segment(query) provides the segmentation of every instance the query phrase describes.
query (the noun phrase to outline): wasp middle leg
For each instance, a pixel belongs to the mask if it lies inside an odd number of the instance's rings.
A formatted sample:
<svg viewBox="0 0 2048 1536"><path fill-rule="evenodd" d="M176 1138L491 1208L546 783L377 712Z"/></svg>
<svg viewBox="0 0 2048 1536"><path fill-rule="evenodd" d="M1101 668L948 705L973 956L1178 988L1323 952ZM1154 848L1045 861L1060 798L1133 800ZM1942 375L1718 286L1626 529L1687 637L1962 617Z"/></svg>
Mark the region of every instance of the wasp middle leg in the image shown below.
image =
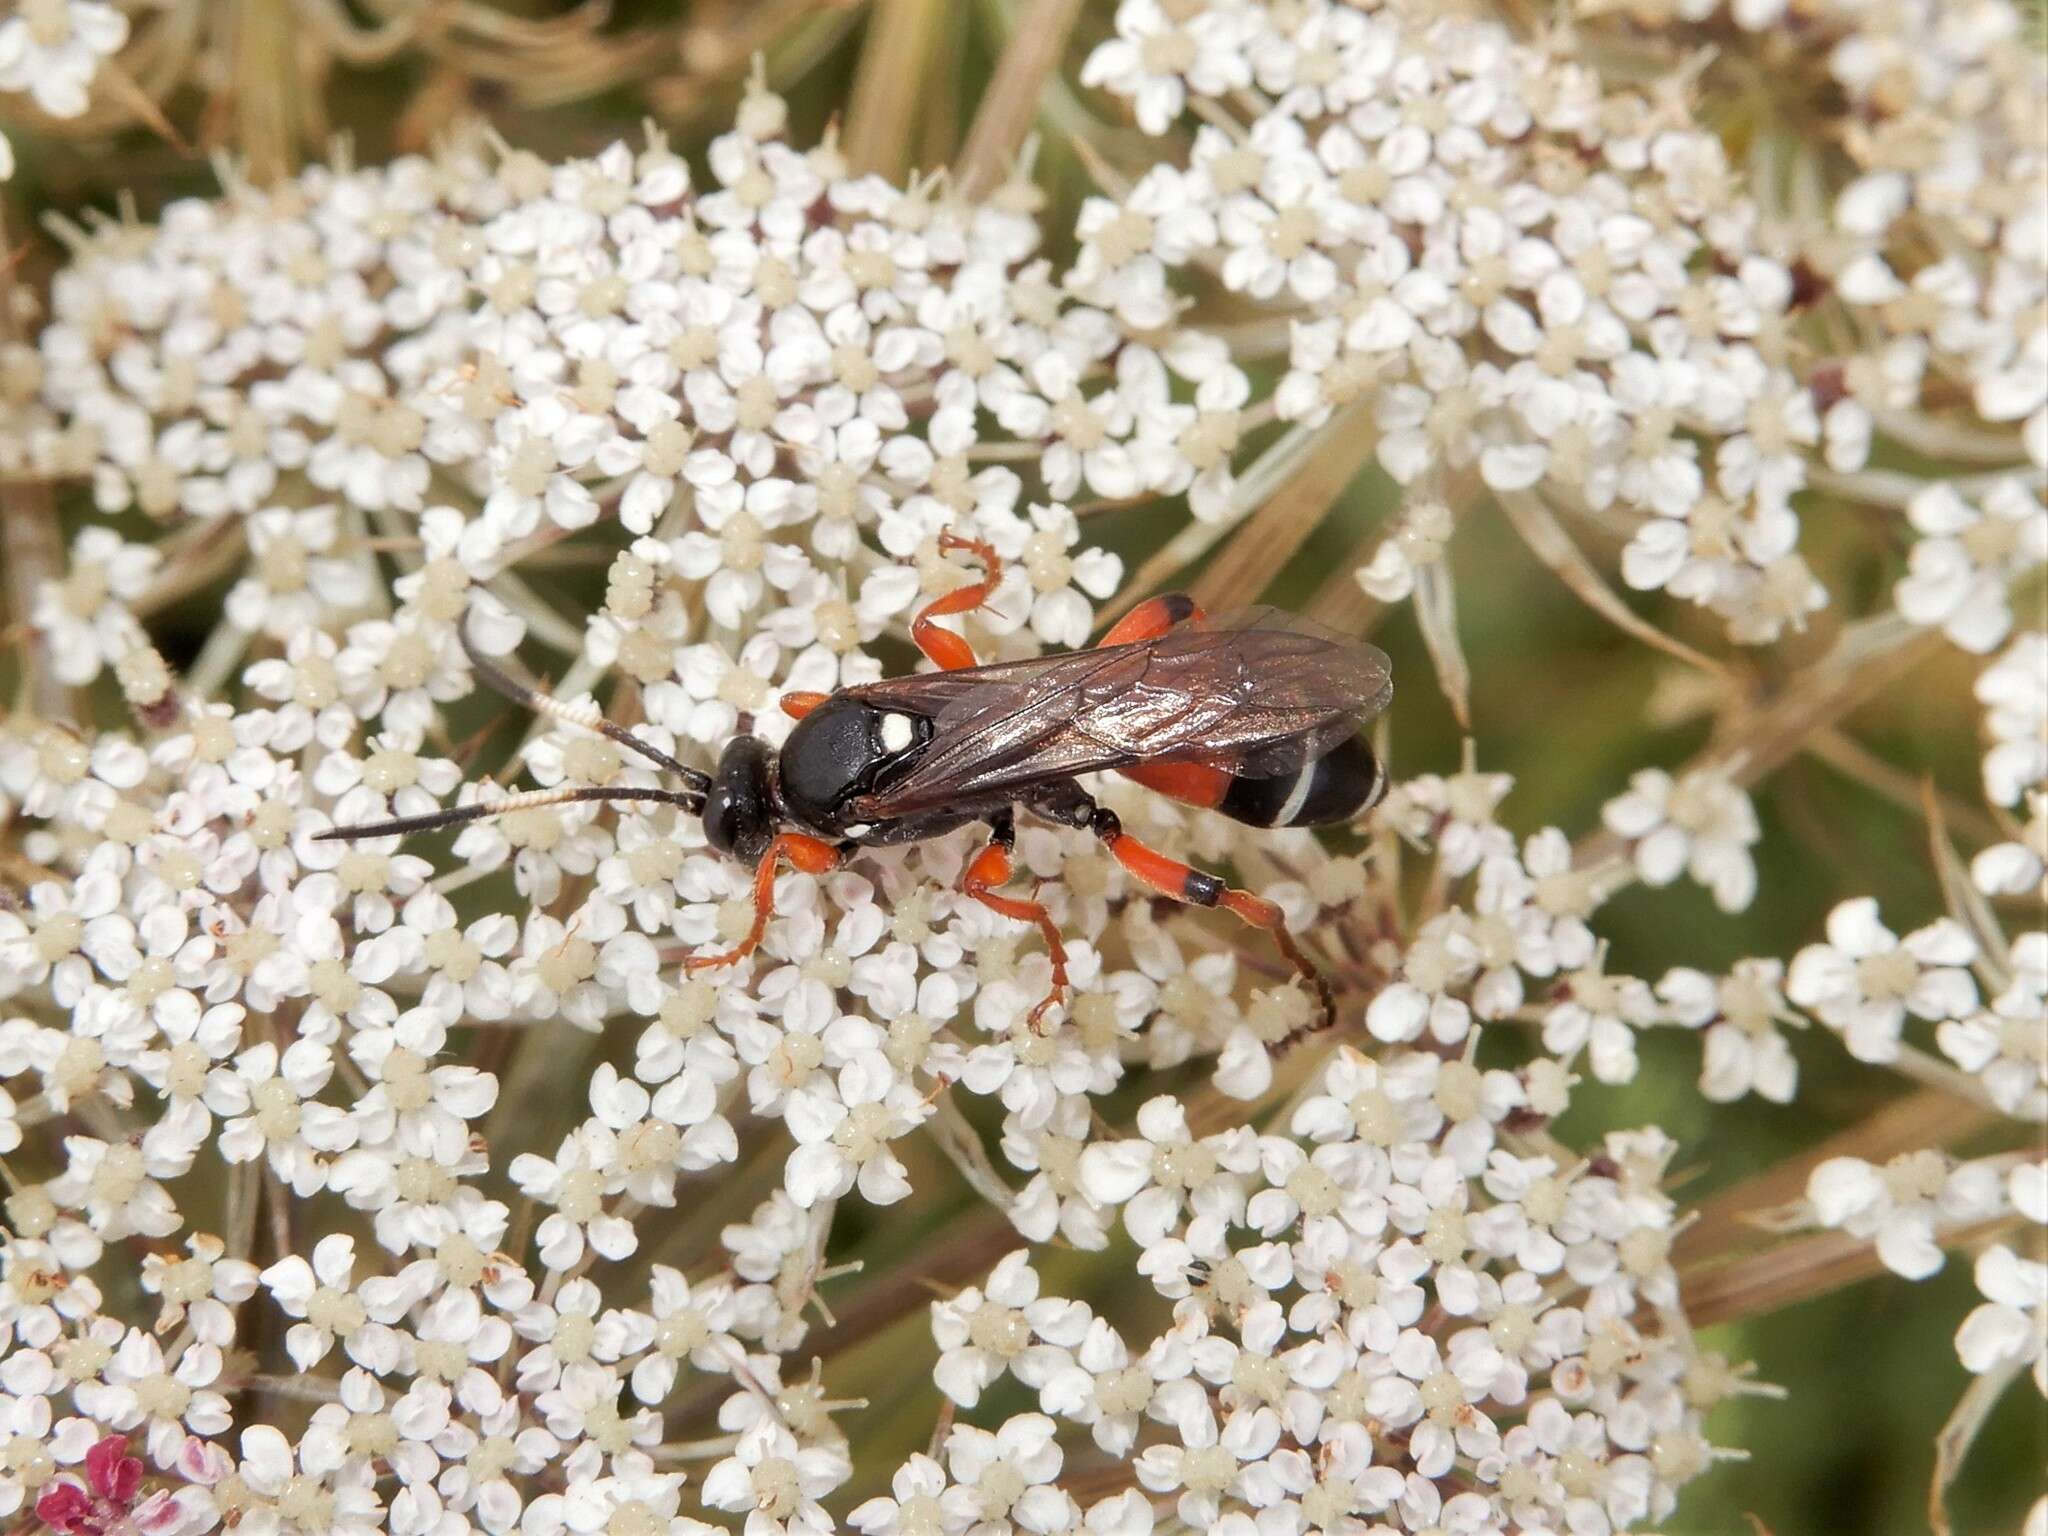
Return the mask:
<svg viewBox="0 0 2048 1536"><path fill-rule="evenodd" d="M1064 940L1045 905L1033 899L1005 896L996 890L1012 877L1015 840L1014 812L1007 809L990 816L991 839L969 864L960 884L963 892L982 905L1006 917L1036 925L1045 939L1052 968L1052 989L1033 1009L1027 1019L1034 1027L1049 1009L1064 1000L1069 987Z"/></svg>

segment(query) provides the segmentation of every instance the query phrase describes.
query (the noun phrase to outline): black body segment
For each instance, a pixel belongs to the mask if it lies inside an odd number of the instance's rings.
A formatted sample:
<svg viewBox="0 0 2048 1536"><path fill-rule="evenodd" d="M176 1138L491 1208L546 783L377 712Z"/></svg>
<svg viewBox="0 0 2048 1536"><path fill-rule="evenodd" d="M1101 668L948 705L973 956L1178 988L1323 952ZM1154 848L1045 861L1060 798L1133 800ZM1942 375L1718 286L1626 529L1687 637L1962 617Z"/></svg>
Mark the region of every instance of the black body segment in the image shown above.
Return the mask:
<svg viewBox="0 0 2048 1536"><path fill-rule="evenodd" d="M1286 774L1261 777L1235 773L1216 810L1247 825L1272 828L1335 825L1352 819L1376 803L1386 790L1386 778L1371 748L1359 735L1350 736L1323 755Z"/></svg>

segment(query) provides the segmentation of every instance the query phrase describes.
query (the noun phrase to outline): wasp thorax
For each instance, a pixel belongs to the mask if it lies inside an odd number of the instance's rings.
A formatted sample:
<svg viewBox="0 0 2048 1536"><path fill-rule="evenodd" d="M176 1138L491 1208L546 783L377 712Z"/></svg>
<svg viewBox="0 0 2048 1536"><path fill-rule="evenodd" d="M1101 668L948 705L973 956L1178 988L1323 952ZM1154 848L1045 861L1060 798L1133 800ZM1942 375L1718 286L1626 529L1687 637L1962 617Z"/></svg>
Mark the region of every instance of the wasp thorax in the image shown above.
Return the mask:
<svg viewBox="0 0 2048 1536"><path fill-rule="evenodd" d="M800 721L785 743L780 756L781 792L792 816L818 831L855 835L852 805L856 798L875 789L884 771L930 738L931 722L923 717L882 709L844 695L832 696Z"/></svg>

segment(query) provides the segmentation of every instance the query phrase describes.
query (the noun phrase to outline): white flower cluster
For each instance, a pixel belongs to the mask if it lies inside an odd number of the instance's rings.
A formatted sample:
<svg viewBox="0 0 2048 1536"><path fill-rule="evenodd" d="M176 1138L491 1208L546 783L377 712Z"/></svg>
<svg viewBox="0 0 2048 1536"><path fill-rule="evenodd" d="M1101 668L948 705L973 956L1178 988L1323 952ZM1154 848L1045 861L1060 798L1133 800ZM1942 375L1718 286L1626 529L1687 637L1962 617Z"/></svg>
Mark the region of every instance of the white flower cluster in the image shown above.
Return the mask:
<svg viewBox="0 0 2048 1536"><path fill-rule="evenodd" d="M1026 510L1008 442L1028 445L1048 492L1119 472L1082 381L1170 367L1033 261L1031 220L859 179L781 144L779 103L757 92L700 194L660 144L558 168L472 149L174 208L159 231L105 228L59 284L34 451L174 528L151 546L88 529L37 619L67 682L113 667L142 734L17 733L0 762L38 877L0 926L12 1015L0 1030L9 1150L72 1122L43 1178L11 1189L4 1299L8 1432L48 1451L0 1473L0 1499L68 1530L108 1503L156 1529L590 1529L744 1514L755 1528L819 1532L853 1462L821 1387L786 1378L840 1199L893 1204L913 1191L898 1144L965 1098L991 1104L1016 1188L984 1160L977 1171L1025 1238L1103 1248L1119 1211L1175 1320L1136 1351L1077 1303L1042 1301L1021 1257L937 1312L940 1386L966 1407L1005 1370L1040 1388L1042 1414L950 1433L940 1462L907 1465L897 1507L863 1506L866 1528L918 1530L926 1506L1039 1530L1153 1520L1137 1488L1085 1509L1058 1486L1057 1420L1141 1455L1139 1486L1216 1529L1379 1515L1402 1523L1656 1520L1708 1459L1699 1416L1719 1398L1676 1309L1661 1137L1620 1138L1590 1164L1547 1140L1580 1052L1618 1049L1586 917L1607 881L1573 872L1559 833L1523 858L1473 795L1416 784L1469 812L1443 839L1456 878L1485 863L1486 1002L1569 971L1548 1058L1517 1074L1472 1065L1475 1029L1437 1030L1452 1052L1341 1053L1282 1130L1194 1134L1181 1101L1155 1099L1124 1142L1095 1134L1096 1104L1135 1071L1205 1060L1221 1106L1263 1095L1310 1005L1291 985L1242 991L1236 953L1136 902L1108 858L1047 831L1022 840L1070 942L1071 1015L1033 1022L1048 964L1009 921L951 894L962 838L783 883L752 980L723 987L674 963L745 929L750 878L708 854L697 823L534 805L463 831L450 874L405 847L315 840L331 825L427 811L457 789L437 709L470 690L458 623L489 653L549 624L519 569L564 538L614 518L627 530L581 658L639 682L646 741L684 753L755 724L783 684L822 688L876 674L870 643L953 575L934 535L967 528L1014 562L976 639L998 648L1080 640L1116 572L1054 502ZM222 544L235 573L220 632L259 649L232 708L169 672L131 613L185 535ZM635 1032L631 1067L596 1066L565 1129L540 1142L497 1120L504 1082L452 1046L457 1031L564 1028ZM1297 831L1253 842L1134 792L1110 792L1133 827L1206 856L1264 857L1289 912L1342 925L1364 911L1367 871ZM722 1233L712 1262L628 1268L692 1182L738 1159L745 1125L786 1129L779 1189ZM561 721L523 754L538 784L653 785L615 744ZM662 1415L706 1385L729 1446L685 1492ZM128 1241L146 1245L161 1313L127 1321L92 1277ZM453 894L509 864L512 910L458 911ZM474 512L427 501L437 471L477 494ZM270 1426L278 1402L318 1401L295 1437ZM400 557L395 581L376 567L370 528ZM1475 1481L1448 1503L1437 1479L1457 1465Z"/></svg>
<svg viewBox="0 0 2048 1536"><path fill-rule="evenodd" d="M1980 851L1970 866L1974 884L1987 896L2048 900L2048 630L2022 631L1978 677L1975 690L1991 741L1984 753L1982 769L1985 795L2008 828L2011 838ZM2016 819L2022 808L2028 814L2024 824Z"/></svg>
<svg viewBox="0 0 2048 1536"><path fill-rule="evenodd" d="M127 40L130 28L126 14L104 0L21 0L9 17L0 20L0 93L29 96L37 110L56 118L76 118L87 111L89 88L103 60L118 52ZM13 147L4 133L0 133L0 182L11 178L15 165Z"/></svg>
<svg viewBox="0 0 2048 1536"><path fill-rule="evenodd" d="M1801 164L1793 204L1737 180L1677 97L1615 97L1554 45L1515 46L1489 23L1374 9L1139 1L1118 6L1118 40L1097 50L1083 78L1127 98L1148 133L1198 120L1182 164L1151 171L1094 224L1103 276L1140 308L1155 303L1158 263L1188 263L1287 314L1289 371L1272 397L1282 419L1313 422L1367 405L1387 471L1421 493L1357 578L1381 602L1416 598L1426 632L1448 628L1447 549L1460 472L1471 471L1511 509L1523 498L1625 537L1623 577L1714 608L1739 642L1773 640L1827 600L1799 554L1799 491L1824 491L1891 511L1915 540L1894 597L1900 615L1982 655L2009 639L2009 590L2048 562L2048 81L2014 7L1844 1L1800 8L1798 47L1770 35L1767 69L1816 67L1826 89L1783 88L1788 102L1842 93L1852 175L1820 193L1827 172ZM1581 1049L1599 1079L1635 1074L1634 1032L1653 1021L1704 1029L1706 1096L1793 1098L1798 1067L1779 1027L1817 1017L1862 1061L1899 1064L1915 1017L1987 1105L2024 1123L2048 1120L2048 946L2037 907L2008 935L1979 907L1896 938L1866 898L1841 904L1818 943L1792 960L1746 959L1721 976L1679 966L1651 988L1608 974L1580 920L1617 880L1594 869L1573 890L1563 835L1545 831L1521 852L1481 837L1507 781L1468 773L1407 784L1385 814L1441 829L1446 864L1479 873L1475 906L1430 917L1367 1012L1377 1039L1462 1041L1475 1018L1517 1017L1523 972L1560 978L1539 1023L1551 1051ZM1977 1223L2040 1215L2040 1161L1962 1163L1925 1151L1880 1170L1843 1158L1814 1176L1812 1219L1873 1240L1888 1267L1917 1279ZM1985 791L2010 836L1975 856L1972 883L1992 899L2048 897L2048 634L2017 635L1977 684L1990 734ZM1754 895L1756 817L1729 761L1681 777L1646 769L1603 817L1650 885L1688 874L1734 911ZM1997 1246L1980 1263L1987 1297L1958 1342L1971 1369L2038 1356L2042 1267ZM1920 454L2005 467L1981 475L1921 480L1866 470L1876 438ZM1629 8L1636 27L1704 22L1719 4ZM1551 882L1537 923L1499 901L1529 877ZM1769 34L1785 8L1737 0L1737 25Z"/></svg>
<svg viewBox="0 0 2048 1536"><path fill-rule="evenodd" d="M1288 368L1270 402L1282 419L1317 424L1337 412L1377 430L1379 462L1402 484L1436 495L1468 470L1505 500L1528 499L1625 538L1624 578L1714 609L1743 642L1772 641L1827 601L1800 554L1795 494L1862 468L1877 430L1929 451L1976 433L1974 459L2013 422L2010 455L2048 466L2048 134L2048 86L2011 35L2020 17L2011 6L1823 5L1802 23L1846 34L1828 57L1835 81L1877 120L1851 137L1861 176L1841 189L1834 231L1785 252L1710 135L1672 98L1614 95L1557 44L1515 45L1495 24L1390 8L1134 2L1118 6L1118 39L1095 52L1082 78L1129 99L1146 131L1162 134L1191 106L1199 120L1183 165L1160 166L1082 219L1081 292L1137 324L1170 312L1164 270L1191 266L1286 318ZM1899 595L1902 610L1980 649L1999 639L2003 581L2048 559L2048 516L2032 474L1995 483L1979 515L1938 482L1914 503L1914 525L1930 537ZM1361 577L1378 596L1401 598L1413 584L1402 568L1436 559L1435 542L1418 552L1388 543ZM1219 406L1242 407L1237 381L1202 380ZM1960 390L1975 416L1927 404ZM1221 516L1217 494L1194 510Z"/></svg>
<svg viewBox="0 0 2048 1536"><path fill-rule="evenodd" d="M1287 369L1272 398L1281 419L1316 424L1339 412L1378 435L1379 462L1403 485L1439 492L1466 471L1504 497L1529 498L1633 531L1624 565L1629 581L1715 607L1743 639L1770 640L1825 600L1797 554L1798 519L1790 506L1822 427L1810 390L1785 355L1797 288L1788 270L1754 252L1754 213L1734 195L1720 143L1664 104L1605 93L1593 73L1555 51L1515 44L1495 24L1316 6L1179 8L1143 1L1118 7L1119 40L1096 52L1082 78L1133 99L1141 124L1157 132L1191 95L1202 112L1185 168L1158 167L1082 229L1089 292L1134 314L1156 307L1160 261L1202 261L1230 288L1288 313Z"/></svg>
<svg viewBox="0 0 2048 1536"><path fill-rule="evenodd" d="M1136 1138L1091 1144L1080 1156L1077 1181L1090 1198L1121 1208L1145 1277L1173 1303L1172 1326L1136 1349L1112 1323L1081 1304L1044 1295L1024 1252L999 1262L987 1282L933 1308L940 1388L969 1410L1005 1375L1035 1390L1042 1414L1012 1417L997 1434L956 1426L939 1460L916 1457L897 1474L893 1492L852 1512L856 1529L897 1536L1003 1514L1026 1531L1077 1530L1084 1516L1058 1488L1057 1421L1078 1425L1112 1459L1133 1457L1139 1488L1166 1498L1186 1528L1248 1536L1260 1531L1398 1530L1621 1529L1668 1514L1675 1489L1708 1464L1700 1415L1740 1386L1721 1361L1696 1354L1671 1313L1670 1204L1656 1187L1673 1146L1655 1133L1613 1136L1591 1168L1509 1151L1516 1114L1543 1114L1566 1080L1553 1071L1489 1072L1426 1052L1397 1052L1379 1063L1345 1050L1293 1114L1288 1135L1259 1135L1244 1127L1197 1137L1180 1102L1162 1095L1139 1109ZM1150 1531L1153 1511L1137 1489L1086 1512L1087 1530ZM1139 1450L1148 1423L1172 1432Z"/></svg>
<svg viewBox="0 0 2048 1536"><path fill-rule="evenodd" d="M1824 317L1842 324L1806 377L1823 412L1825 461L1834 472L1861 469L1875 434L1917 452L2026 469L1929 483L1902 498L1917 541L1896 604L1915 623L1942 626L1958 645L1981 654L1998 644L2010 623L2004 588L2014 576L2048 562L2048 522L2041 469L2048 464L2048 105L2048 91L2020 9L1996 3L1944 6L1929 0L1824 0L1799 7L1800 47L1770 52L1770 69L1812 70L1811 77L1781 82L1787 101L1839 93L1849 106L1840 138L1855 173L1834 187L1829 220L1792 220L1803 231L1795 266L1834 291ZM1740 27L1770 35L1785 8L1774 0L1738 0L1731 13ZM1705 21L1719 6L1680 4L1685 22ZM1841 488L1868 495L1852 476Z"/></svg>
<svg viewBox="0 0 2048 1536"><path fill-rule="evenodd" d="M1832 229L1806 254L1835 285L1858 331L1856 351L1840 364L1840 388L1864 410L1830 435L1846 447L1874 427L1939 452L1970 421L1943 415L1942 394L1960 392L1984 427L2012 429L2033 467L2048 465L2048 327L2040 308L2048 292L2048 124L2041 115L2048 92L2022 10L1993 2L1946 7L1937 0L1823 0L1801 12L1809 36L1800 54L1817 62L1851 107L1843 142L1857 174L1840 188L1832 207ZM1932 412L1939 424L1915 434L1921 412Z"/></svg>
<svg viewBox="0 0 2048 1536"><path fill-rule="evenodd" d="M517 156L496 165L478 144L458 140L437 155L373 168L317 167L273 190L236 184L224 200L175 202L155 228L108 221L70 233L75 259L52 283L51 316L33 355L15 361L37 391L15 418L27 467L58 479L88 479L96 507L111 518L133 511L168 531L140 554L105 542L74 551L72 565L100 571L77 589L50 594L49 622L75 621L57 650L74 681L88 679L132 648L99 614L109 598L147 607L149 579L161 558L205 552L197 580L245 572L231 600L236 627L282 639L339 617L370 616L377 572L366 554L334 558L337 536L363 537L367 519L402 508L417 513L430 482L425 416L415 397L431 372L463 354L470 290L457 262L475 222L501 209L546 168ZM423 532L429 556L452 554Z"/></svg>
<svg viewBox="0 0 2048 1536"><path fill-rule="evenodd" d="M311 839L337 816L416 810L448 790L453 766L391 742L352 754L360 714L399 696L324 642L248 668L272 708L192 709L148 745L110 734L90 750L55 728L14 746L0 776L39 830L24 850L53 871L0 926L15 1015L0 1030L9 1151L54 1117L81 1117L52 1178L13 1188L1 1299L9 1432L49 1452L0 1472L0 1499L70 1531L68 1508L135 1459L127 1494L98 1492L156 1531L195 1530L217 1518L272 1531L603 1528L627 1516L688 1532L660 1415L685 1386L721 1381L731 1448L690 1492L692 1507L794 1532L831 1529L820 1502L850 1475L848 1443L820 1392L784 1378L838 1198L890 1204L912 1192L895 1149L954 1083L1006 1106L1002 1150L1031 1180L1007 1201L1022 1234L1100 1248L1119 1211L1173 1322L1138 1348L1079 1303L1044 1296L1023 1253L934 1313L939 1387L969 1410L1005 1372L1038 1391L1041 1413L949 1431L942 1461L914 1458L854 1525L894 1533L970 1516L999 1529L1150 1529L1151 1505L1136 1489L1083 1508L1059 1485L1061 1420L1134 1461L1139 1486L1203 1529L1317 1528L1368 1515L1402 1528L1656 1521L1709 1458L1700 1419L1738 1380L1691 1345L1668 1256L1675 1211L1658 1186L1674 1148L1656 1132L1614 1137L1589 1163L1543 1134L1574 1082L1563 1062L1484 1071L1464 1054L1339 1052L1282 1130L1194 1133L1183 1102L1154 1098L1125 1141L1091 1135L1092 1103L1142 1060L1214 1054L1217 1083L1247 1092L1299 1019L1288 991L1231 1004L1227 956L1190 959L1141 904L1121 916L1140 966L1083 995L1067 1028L1032 1029L1009 934L938 914L903 863L792 892L749 990L669 973L661 947L713 938L724 879L687 824L666 834L520 812L521 883L583 870L592 883L568 915L459 917L420 857ZM451 1029L567 1021L638 1029L631 1074L601 1064L587 1083L588 1117L548 1148L482 1139L501 1084L451 1051ZM1497 991L1565 951L1581 1025L1552 1046L1568 1058L1602 1027L1583 922L1544 913L1591 903L1590 885L1530 854L1533 877L1484 808L1463 829L1490 852L1479 935L1519 932L1487 983ZM690 1182L737 1157L739 1110L788 1128L784 1189L722 1235L714 1264L622 1270ZM244 1260L250 1237L196 1226L207 1190L256 1188L242 1169L291 1199L267 1265ZM144 1242L156 1318L122 1322L90 1275L124 1242ZM611 744L573 740L536 755L600 781L623 774ZM498 1170L532 1203L534 1258L517 1257L512 1209L485 1188ZM321 1402L296 1440L267 1425L263 1403L312 1391ZM251 1371L246 1347L260 1315L301 1379ZM1324 858L1305 883L1341 901L1359 866ZM1101 897L1068 918L1095 942L1111 937ZM562 1467L563 1493L531 1476Z"/></svg>
<svg viewBox="0 0 2048 1536"><path fill-rule="evenodd" d="M1931 1023L1934 1044L1989 1108L2034 1126L2048 1121L2048 929L2043 928L2044 797L2048 797L2048 633L2028 629L1979 674L1977 689L1990 742L1982 762L1986 799L2013 836L1983 848L1970 863L1971 883L1982 897L2014 902L2021 917L2008 932L1979 904L1900 936L1882 922L1877 901L1866 896L1842 902L1829 916L1825 941L1808 945L1770 976L1771 1009L1754 1017L1780 1016L1788 1000L1839 1035L1852 1057L1883 1066L1925 1056L1906 1037L1913 1019ZM1883 1171L1852 1158L1838 1159L1816 1174L1809 1195L1824 1224L1877 1237L1879 1253L1894 1271L1918 1279L1940 1267L1935 1224L1944 1221L1950 1234L2015 1209L2032 1215L2039 1198L2027 1194L2048 1164L2021 1164L2008 1197L2001 1194L1998 1161L1952 1166L1935 1152L1904 1155ZM2020 827L2006 812L2025 798L2034 806L2032 822Z"/></svg>

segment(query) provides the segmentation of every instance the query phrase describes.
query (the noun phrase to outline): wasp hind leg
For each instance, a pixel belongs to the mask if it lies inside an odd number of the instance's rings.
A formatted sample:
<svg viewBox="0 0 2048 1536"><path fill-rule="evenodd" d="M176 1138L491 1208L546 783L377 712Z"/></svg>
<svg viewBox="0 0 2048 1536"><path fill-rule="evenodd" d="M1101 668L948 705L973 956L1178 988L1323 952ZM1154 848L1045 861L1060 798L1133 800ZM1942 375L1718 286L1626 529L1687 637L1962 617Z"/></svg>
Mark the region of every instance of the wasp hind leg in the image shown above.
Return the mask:
<svg viewBox="0 0 2048 1536"><path fill-rule="evenodd" d="M912 624L912 639L919 649L942 670L959 670L974 667L978 662L967 640L955 632L940 627L935 621L942 617L968 614L982 607L1001 580L1004 565L992 546L945 531L937 537L940 550L970 552L983 567L982 579L935 599L918 612Z"/></svg>
<svg viewBox="0 0 2048 1536"><path fill-rule="evenodd" d="M1190 596L1183 593L1167 593L1147 599L1133 608L1114 624L1096 644L1101 647L1140 642L1159 638L1182 623L1200 621L1205 615Z"/></svg>
<svg viewBox="0 0 2048 1536"><path fill-rule="evenodd" d="M1069 989L1064 941L1047 908L1037 900L1001 895L997 888L1012 879L1015 838L1014 812L1005 809L990 818L990 840L971 861L961 881L961 890L980 904L1001 915L1037 926L1045 940L1052 969L1052 989L1033 1009L1027 1019L1035 1027L1050 1008L1064 1001Z"/></svg>
<svg viewBox="0 0 2048 1536"><path fill-rule="evenodd" d="M1278 948L1319 1001L1321 1017L1319 1028L1328 1029L1336 1023L1336 999L1330 983L1303 952L1287 927L1279 905L1251 892L1228 886L1221 878L1151 849L1124 831L1114 811L1098 808L1089 823L1112 857L1136 880L1172 900L1194 906L1225 908L1247 924L1271 933Z"/></svg>
<svg viewBox="0 0 2048 1536"><path fill-rule="evenodd" d="M686 957L682 968L691 972L736 964L756 951L774 914L774 882L781 859L785 859L798 870L814 875L828 874L843 862L843 849L827 841L800 833L777 834L756 867L753 897L754 916L750 931L733 949L715 954Z"/></svg>

